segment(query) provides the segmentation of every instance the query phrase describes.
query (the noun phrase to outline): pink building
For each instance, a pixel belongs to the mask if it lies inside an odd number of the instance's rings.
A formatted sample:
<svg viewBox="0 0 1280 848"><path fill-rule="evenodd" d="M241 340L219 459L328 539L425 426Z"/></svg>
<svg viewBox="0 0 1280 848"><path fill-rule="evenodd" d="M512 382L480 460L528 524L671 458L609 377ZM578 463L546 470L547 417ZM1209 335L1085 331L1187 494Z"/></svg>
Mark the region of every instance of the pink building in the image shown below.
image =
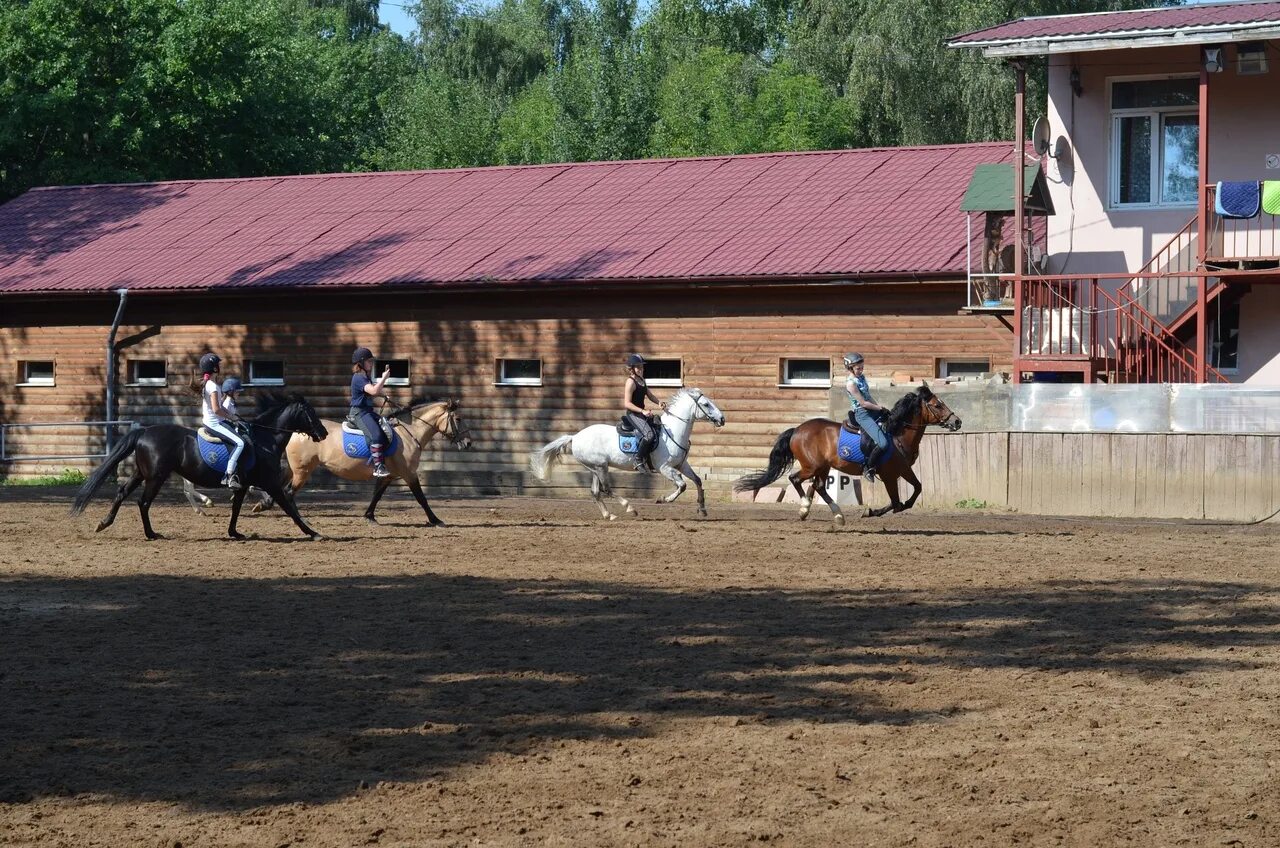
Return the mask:
<svg viewBox="0 0 1280 848"><path fill-rule="evenodd" d="M1115 382L1237 382L1280 385L1280 45L1280 2L1241 2L1022 19L955 37L948 46L981 50L990 59L1007 61L1017 79L1016 150L1024 144L1023 93L1027 69L1035 62L1048 63L1047 127L1040 126L1038 159L1052 200L1043 259L1027 237L1015 236L1014 267L1005 268L1015 332L1015 379L1059 378ZM1013 233L1028 233L1019 207ZM1221 182L1226 214L1217 214Z"/></svg>

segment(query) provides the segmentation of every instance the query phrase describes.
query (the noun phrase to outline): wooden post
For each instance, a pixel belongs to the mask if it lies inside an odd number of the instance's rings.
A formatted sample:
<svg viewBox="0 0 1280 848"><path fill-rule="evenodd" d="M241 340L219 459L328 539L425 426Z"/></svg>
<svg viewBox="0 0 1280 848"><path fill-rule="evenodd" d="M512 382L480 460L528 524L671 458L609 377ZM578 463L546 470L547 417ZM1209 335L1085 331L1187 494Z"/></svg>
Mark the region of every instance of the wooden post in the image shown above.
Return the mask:
<svg viewBox="0 0 1280 848"><path fill-rule="evenodd" d="M1023 174L1025 119L1025 95L1026 69L1025 60L1017 59L1012 62L1015 73L1015 134L1012 164L1013 177L1014 243L1014 331L1014 341L1015 349L1013 383L1020 383L1021 375L1020 361L1022 338L1024 247L1023 240L1024 218L1023 191Z"/></svg>
<svg viewBox="0 0 1280 848"><path fill-rule="evenodd" d="M1208 229L1207 225L1208 179L1208 99L1209 77L1202 48L1200 58L1201 62L1199 86L1198 125L1198 246L1197 250L1198 268L1201 274L1197 281L1196 312L1197 316L1196 343L1196 382L1207 383L1207 286L1206 265Z"/></svg>

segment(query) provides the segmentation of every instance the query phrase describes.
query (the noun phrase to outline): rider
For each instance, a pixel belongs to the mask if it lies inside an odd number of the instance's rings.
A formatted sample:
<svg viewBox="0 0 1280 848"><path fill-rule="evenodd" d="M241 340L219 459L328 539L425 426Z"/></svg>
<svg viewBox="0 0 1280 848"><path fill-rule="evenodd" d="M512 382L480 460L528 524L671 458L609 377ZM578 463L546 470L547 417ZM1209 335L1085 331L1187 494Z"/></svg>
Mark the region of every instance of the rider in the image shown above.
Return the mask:
<svg viewBox="0 0 1280 848"><path fill-rule="evenodd" d="M390 373L390 365L386 366L380 378L375 382L371 377L376 358L367 347L359 347L352 354L353 373L350 384L350 408L347 420L360 428L368 442L373 463L373 476L378 477L390 477L383 457L385 433L373 411L373 397L387 397L382 391Z"/></svg>
<svg viewBox="0 0 1280 848"><path fill-rule="evenodd" d="M640 440L638 452L635 457L634 466L637 471L654 471L648 456L657 442L657 432L653 421L644 406L646 399L658 404L662 411L666 411L666 404L658 399L649 389L644 379L645 360L640 354L632 353L626 360L628 374L623 395L624 417L635 430Z"/></svg>
<svg viewBox="0 0 1280 848"><path fill-rule="evenodd" d="M224 398L222 402L222 408L229 413L232 418L238 422L243 421L239 417L236 397L243 389L243 385L239 379L235 377L228 377L221 383L221 391Z"/></svg>
<svg viewBox="0 0 1280 848"><path fill-rule="evenodd" d="M236 471L237 464L245 446L245 439L232 428L228 423L239 420L234 411L229 411L224 408L223 392L215 378L220 369L220 357L213 353L206 353L199 359L199 368L202 374L201 383L202 424L207 429L217 434L227 443L232 446L229 456L226 474L222 480L222 484L234 490L242 487Z"/></svg>
<svg viewBox="0 0 1280 848"><path fill-rule="evenodd" d="M889 446L889 438L880 424L879 416L888 410L875 402L869 390L868 382L864 374L864 358L860 353L852 352L844 356L843 362L848 372L845 387L851 405L850 420L873 440L875 446L864 462L864 477L869 481L875 481L875 470L881 458Z"/></svg>

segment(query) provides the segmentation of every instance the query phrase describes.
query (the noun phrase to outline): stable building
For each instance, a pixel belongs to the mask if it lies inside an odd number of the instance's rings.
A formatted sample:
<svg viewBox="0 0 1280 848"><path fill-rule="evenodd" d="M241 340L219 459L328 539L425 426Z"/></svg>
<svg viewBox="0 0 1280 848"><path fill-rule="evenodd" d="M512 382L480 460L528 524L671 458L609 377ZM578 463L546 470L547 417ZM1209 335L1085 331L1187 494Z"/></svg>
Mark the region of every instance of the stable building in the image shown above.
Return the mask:
<svg viewBox="0 0 1280 848"><path fill-rule="evenodd" d="M693 463L715 485L763 462L777 431L825 413L844 351L862 351L874 382L972 377L1010 370L1014 348L1011 326L1002 311L973 308L970 271L984 234L972 231L960 204L978 166L1010 163L1013 146L1003 143L366 174L340 174L34 189L0 207L0 476L93 466L110 432L135 424L196 421L197 401L187 388L200 354L213 349L248 388L281 388L304 393L327 418L345 414L352 348L365 344L392 367L392 392L457 396L476 443L469 453L442 448L425 456L434 484L474 492L516 492L529 483L525 454L556 435L619 417L625 354L643 353L655 391L700 386L727 415L725 429L695 431Z"/></svg>

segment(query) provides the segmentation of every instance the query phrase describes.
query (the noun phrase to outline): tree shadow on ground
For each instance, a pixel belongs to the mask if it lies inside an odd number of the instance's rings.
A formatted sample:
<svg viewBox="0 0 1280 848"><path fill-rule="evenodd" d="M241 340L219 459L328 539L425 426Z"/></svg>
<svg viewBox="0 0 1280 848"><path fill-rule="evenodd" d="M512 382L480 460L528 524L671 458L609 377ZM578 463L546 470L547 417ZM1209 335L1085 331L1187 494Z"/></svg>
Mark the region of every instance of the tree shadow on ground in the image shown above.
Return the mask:
<svg viewBox="0 0 1280 848"><path fill-rule="evenodd" d="M427 779L457 765L566 738L622 738L650 733L667 717L745 717L749 720L912 724L962 712L960 705L922 711L895 704L884 681L918 681L944 669L1005 668L1110 672L1146 680L1202 671L1253 667L1238 655L1205 658L1206 650L1239 646L1272 647L1280 640L1280 612L1256 600L1277 587L1239 583L1174 581L1048 582L1028 588L950 593L920 590L786 590L739 588L670 591L627 584L424 574L343 578L217 579L158 576L68 580L16 575L0 581L0 678L10 698L0 717L0 801L85 793L231 810L272 803L327 801L354 792L362 781Z"/></svg>

